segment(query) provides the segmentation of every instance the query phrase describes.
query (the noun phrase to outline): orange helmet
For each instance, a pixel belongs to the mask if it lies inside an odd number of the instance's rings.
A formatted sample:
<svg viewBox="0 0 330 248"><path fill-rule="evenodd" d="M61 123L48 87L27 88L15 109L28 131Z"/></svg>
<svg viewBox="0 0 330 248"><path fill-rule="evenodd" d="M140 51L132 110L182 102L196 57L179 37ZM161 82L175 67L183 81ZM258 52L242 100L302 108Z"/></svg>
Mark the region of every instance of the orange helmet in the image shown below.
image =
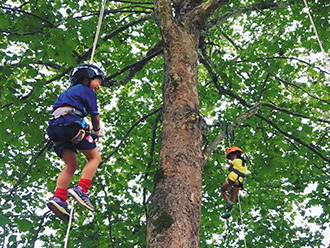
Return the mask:
<svg viewBox="0 0 330 248"><path fill-rule="evenodd" d="M243 150L238 147L234 145L233 145L227 149L226 154L226 158L228 158L228 155L233 152L238 151L242 154L243 154Z"/></svg>

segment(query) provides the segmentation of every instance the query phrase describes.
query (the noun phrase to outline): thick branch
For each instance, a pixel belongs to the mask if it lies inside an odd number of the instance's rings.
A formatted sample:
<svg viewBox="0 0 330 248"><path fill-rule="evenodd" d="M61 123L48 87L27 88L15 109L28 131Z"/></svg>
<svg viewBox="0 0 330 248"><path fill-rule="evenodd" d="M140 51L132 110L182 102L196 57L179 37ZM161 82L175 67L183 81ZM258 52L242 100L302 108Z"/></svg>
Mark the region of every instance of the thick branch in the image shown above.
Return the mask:
<svg viewBox="0 0 330 248"><path fill-rule="evenodd" d="M197 24L201 23L205 23L207 19L208 18L218 9L220 8L229 2L231 0L209 0L205 2L204 2L194 9L190 15L191 21Z"/></svg>
<svg viewBox="0 0 330 248"><path fill-rule="evenodd" d="M250 109L237 118L238 119L234 122L228 125L228 126L227 130L224 131L219 134L210 145L210 146L207 147L204 152L206 160L209 158L209 157L215 150L221 141L222 141L226 138L226 134L227 132L231 132L233 131L244 122L253 116L256 115L262 103L260 102L256 104Z"/></svg>

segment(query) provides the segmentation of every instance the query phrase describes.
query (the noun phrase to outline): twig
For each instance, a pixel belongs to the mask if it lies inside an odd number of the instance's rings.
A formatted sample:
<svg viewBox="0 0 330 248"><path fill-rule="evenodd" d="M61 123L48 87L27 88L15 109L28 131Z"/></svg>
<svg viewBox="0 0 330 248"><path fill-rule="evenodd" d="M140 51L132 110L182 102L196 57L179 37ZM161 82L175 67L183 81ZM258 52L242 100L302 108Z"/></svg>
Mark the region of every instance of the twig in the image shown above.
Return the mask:
<svg viewBox="0 0 330 248"><path fill-rule="evenodd" d="M130 133L136 126L149 117L158 112L162 109L162 106L160 107L148 114L139 119L138 121L133 124L125 134L119 143L113 151L101 161L100 165L102 164L115 154L122 145L123 143L126 139Z"/></svg>
<svg viewBox="0 0 330 248"><path fill-rule="evenodd" d="M267 118L263 116L260 114L256 114L256 116L266 122L270 125L272 126L278 131L285 136L290 138L291 139L295 140L296 142L304 146L310 150L314 153L316 154L325 161L327 161L330 165L330 159L323 155L313 147L304 142L300 139L284 131L280 128L273 122Z"/></svg>

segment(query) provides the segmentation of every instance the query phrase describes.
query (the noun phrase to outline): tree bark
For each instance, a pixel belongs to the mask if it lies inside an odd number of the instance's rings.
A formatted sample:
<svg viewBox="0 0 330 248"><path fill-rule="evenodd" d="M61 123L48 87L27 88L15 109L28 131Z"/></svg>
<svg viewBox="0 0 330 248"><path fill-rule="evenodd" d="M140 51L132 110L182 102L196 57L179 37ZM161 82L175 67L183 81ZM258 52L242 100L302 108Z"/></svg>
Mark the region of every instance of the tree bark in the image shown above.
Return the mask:
<svg viewBox="0 0 330 248"><path fill-rule="evenodd" d="M198 92L198 43L201 31L204 27L207 19L215 10L230 0L209 0L205 2L201 0L155 0L155 18L160 30L164 44L164 50L165 74L163 88L163 125L159 164L154 180L154 191L151 197L150 211L147 222L147 247L186 248L199 247L202 189L202 169L205 159L202 149L202 134L200 128L199 99Z"/></svg>
<svg viewBox="0 0 330 248"><path fill-rule="evenodd" d="M163 90L163 125L159 164L154 180L154 191L151 197L151 203L147 227L147 247L164 247L168 248L189 247L199 247L202 186L202 167L204 159L202 149L202 137L199 125L198 69L197 64L198 56L197 51L199 34L192 32L190 28L183 25L177 25L172 16L169 15L158 19L164 43L165 76ZM164 8L169 7L164 5L157 8Z"/></svg>

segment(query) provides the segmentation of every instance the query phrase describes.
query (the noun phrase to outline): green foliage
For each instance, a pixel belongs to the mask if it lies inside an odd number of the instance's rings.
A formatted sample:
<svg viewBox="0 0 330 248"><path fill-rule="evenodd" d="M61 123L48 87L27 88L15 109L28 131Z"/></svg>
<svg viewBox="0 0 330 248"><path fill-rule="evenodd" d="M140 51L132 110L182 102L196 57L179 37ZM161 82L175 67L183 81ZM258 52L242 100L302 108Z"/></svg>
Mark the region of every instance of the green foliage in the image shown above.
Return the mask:
<svg viewBox="0 0 330 248"><path fill-rule="evenodd" d="M199 80L200 110L210 126L209 143L230 123L260 100L269 104L261 107L259 115L249 119L235 130L235 144L243 149L248 159L249 174L241 195L242 223L238 205L234 205L232 221L227 227L219 217L223 213L225 204L220 189L228 173L224 152L231 141L223 141L203 169L203 194L201 228L201 247L243 247L241 231L244 226L247 247L321 247L325 232L329 230L330 194L329 166L330 94L329 75L319 54L320 50L302 2L280 1L289 7L239 12L229 18L224 15L262 1L242 1L234 0L215 13L208 23L204 50L217 81L212 78L205 64L199 63ZM43 150L47 142L46 128L51 108L57 96L69 86L69 72L71 67L79 63L88 62L97 24L100 5L92 1L15 1L0 1L0 70L0 104L1 110L0 127L0 155L1 201L0 228L1 238L6 247L61 247L66 233L67 224L57 220L45 206L56 186L56 178L64 165L52 151ZM149 115L162 105L162 84L164 73L162 53L146 59L147 63L143 64L143 60L152 47L162 37L152 17L133 25L129 24L153 12L152 2L108 2L94 59L103 66L109 79L98 93L101 116L106 132L106 138L99 144L103 160L93 181L92 198L97 210L92 214L75 205L76 220L70 232L69 247L145 247L146 221L153 184L163 176L157 168L161 137L162 118L158 116L159 112ZM325 50L329 51L329 3L325 1L308 1ZM156 224L162 232L170 227L173 221L166 213ZM80 155L78 170L70 186L77 182L85 160ZM320 214L310 214L308 210L318 208ZM214 20L224 20L219 25L213 26ZM309 230L312 223L317 230Z"/></svg>

